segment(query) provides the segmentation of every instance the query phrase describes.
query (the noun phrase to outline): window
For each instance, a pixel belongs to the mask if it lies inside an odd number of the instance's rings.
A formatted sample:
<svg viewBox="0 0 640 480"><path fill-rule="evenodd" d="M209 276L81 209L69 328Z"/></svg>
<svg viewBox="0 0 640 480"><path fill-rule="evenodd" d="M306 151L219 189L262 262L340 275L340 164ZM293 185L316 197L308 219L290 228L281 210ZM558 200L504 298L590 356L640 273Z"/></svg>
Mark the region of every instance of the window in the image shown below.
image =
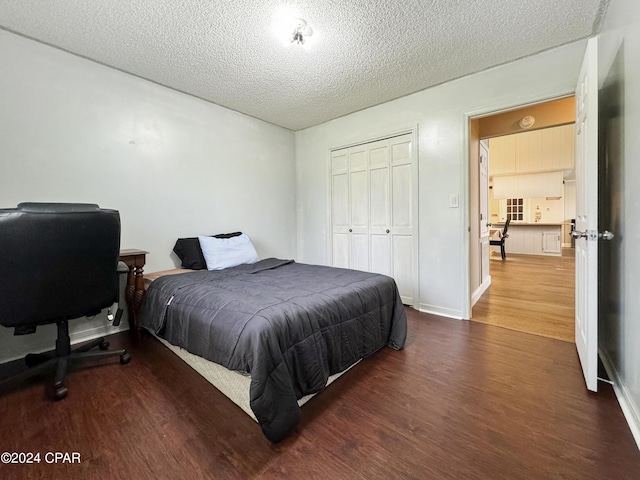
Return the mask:
<svg viewBox="0 0 640 480"><path fill-rule="evenodd" d="M511 218L511 221L520 221L524 220L524 199L520 198L516 198L512 199L506 199L506 207L507 219Z"/></svg>

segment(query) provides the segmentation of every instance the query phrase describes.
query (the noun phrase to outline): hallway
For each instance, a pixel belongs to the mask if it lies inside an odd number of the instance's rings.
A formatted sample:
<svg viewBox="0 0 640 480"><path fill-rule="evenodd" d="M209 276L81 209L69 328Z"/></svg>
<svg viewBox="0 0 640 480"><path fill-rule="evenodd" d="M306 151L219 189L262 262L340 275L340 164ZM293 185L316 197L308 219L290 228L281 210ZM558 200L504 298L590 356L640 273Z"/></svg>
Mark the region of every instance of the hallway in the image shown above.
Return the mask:
<svg viewBox="0 0 640 480"><path fill-rule="evenodd" d="M575 282L575 261L573 249L563 249L562 257L509 254L506 261L501 261L499 255L493 254L490 261L490 272L492 284L473 308L471 320L523 332L570 342L574 342Z"/></svg>

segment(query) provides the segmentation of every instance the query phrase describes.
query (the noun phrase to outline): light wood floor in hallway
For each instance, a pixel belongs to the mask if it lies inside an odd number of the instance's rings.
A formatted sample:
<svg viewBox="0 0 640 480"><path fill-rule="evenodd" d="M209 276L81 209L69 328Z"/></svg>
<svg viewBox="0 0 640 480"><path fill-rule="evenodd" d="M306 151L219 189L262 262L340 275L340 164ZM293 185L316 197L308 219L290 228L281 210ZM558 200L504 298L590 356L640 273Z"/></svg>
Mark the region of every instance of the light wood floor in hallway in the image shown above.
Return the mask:
<svg viewBox="0 0 640 480"><path fill-rule="evenodd" d="M492 284L472 309L472 320L483 323L574 343L575 281L575 258L573 249L563 249L563 255L559 257L509 254L506 260L502 261L499 254L492 254L490 262L490 272Z"/></svg>

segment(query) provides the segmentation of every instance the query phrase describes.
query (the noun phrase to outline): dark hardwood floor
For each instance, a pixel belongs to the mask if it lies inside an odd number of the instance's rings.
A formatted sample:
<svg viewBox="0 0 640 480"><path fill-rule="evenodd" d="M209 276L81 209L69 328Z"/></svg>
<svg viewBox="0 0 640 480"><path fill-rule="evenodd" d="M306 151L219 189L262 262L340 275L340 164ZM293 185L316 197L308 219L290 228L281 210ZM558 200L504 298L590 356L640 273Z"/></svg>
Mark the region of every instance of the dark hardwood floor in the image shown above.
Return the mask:
<svg viewBox="0 0 640 480"><path fill-rule="evenodd" d="M479 323L442 319L408 309L409 335L406 349L398 352L386 348L355 367L302 408L303 422L295 434L278 445L271 444L262 434L257 424L182 361L151 337L134 343L127 334L110 336L112 346L125 345L134 357L129 365L112 364L73 372L68 378L69 396L56 404L44 398L42 383L33 382L0 393L0 452L80 452L81 464L0 465L0 479L309 479L555 479L640 479L640 454L610 386L601 382L598 395L586 391L573 344ZM0 378L12 367L0 367Z"/></svg>

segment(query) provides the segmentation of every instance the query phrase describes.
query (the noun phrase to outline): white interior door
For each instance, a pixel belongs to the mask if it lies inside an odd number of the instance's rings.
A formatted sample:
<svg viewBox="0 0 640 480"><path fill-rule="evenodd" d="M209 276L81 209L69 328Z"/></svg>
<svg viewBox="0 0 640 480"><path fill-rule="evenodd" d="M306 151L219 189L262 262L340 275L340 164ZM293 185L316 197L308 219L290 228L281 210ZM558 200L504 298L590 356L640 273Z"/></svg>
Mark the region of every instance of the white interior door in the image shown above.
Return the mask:
<svg viewBox="0 0 640 480"><path fill-rule="evenodd" d="M483 140L480 145L479 186L480 197L479 201L480 209L480 221L479 230L481 239L489 236L489 155L488 149Z"/></svg>
<svg viewBox="0 0 640 480"><path fill-rule="evenodd" d="M597 98L598 91L597 82L597 37L589 39L576 90L576 139L575 163L576 173L576 218L575 245L576 267L575 341L587 387L590 391L597 391L597 337L598 322L597 313L598 309L597 298L598 273L597 269L598 241L598 155L597 132L598 107Z"/></svg>
<svg viewBox="0 0 640 480"><path fill-rule="evenodd" d="M483 284L489 275L490 232L489 225L489 160L488 141L482 140L480 144L479 173L479 192L480 196L479 203L480 208L479 229L480 257L481 257L480 268L480 283Z"/></svg>

